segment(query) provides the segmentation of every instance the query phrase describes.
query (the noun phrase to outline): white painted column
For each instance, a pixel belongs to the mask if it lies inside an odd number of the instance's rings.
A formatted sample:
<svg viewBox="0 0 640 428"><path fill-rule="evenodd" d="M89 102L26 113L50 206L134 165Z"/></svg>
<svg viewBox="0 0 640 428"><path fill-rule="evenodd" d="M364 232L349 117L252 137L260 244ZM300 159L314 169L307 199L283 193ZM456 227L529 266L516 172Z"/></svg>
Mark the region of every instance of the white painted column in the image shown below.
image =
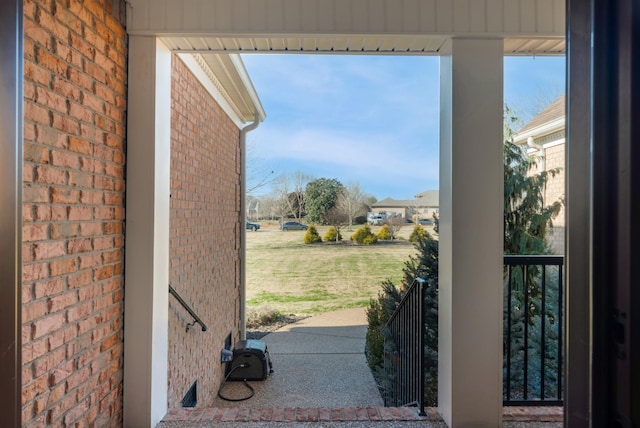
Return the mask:
<svg viewBox="0 0 640 428"><path fill-rule="evenodd" d="M167 413L168 363L169 204L170 200L170 133L171 111L171 52L156 37L130 36L129 41L127 162L126 215L126 234L124 382L124 427L154 427Z"/></svg>
<svg viewBox="0 0 640 428"><path fill-rule="evenodd" d="M440 131L439 316L439 374L438 399L439 411L450 427L500 427L502 422L502 334L503 282L502 275L503 253L503 172L502 150L503 130L503 41L495 39L451 39L450 54L441 56Z"/></svg>

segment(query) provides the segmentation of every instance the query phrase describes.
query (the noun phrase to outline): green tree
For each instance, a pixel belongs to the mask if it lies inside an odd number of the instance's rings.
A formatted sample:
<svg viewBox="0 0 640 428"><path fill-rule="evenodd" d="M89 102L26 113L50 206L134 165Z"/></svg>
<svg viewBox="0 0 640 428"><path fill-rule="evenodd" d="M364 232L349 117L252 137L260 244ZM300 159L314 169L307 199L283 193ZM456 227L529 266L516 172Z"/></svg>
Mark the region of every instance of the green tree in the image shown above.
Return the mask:
<svg viewBox="0 0 640 428"><path fill-rule="evenodd" d="M509 107L505 107L505 140L503 145L504 163L504 250L505 254L550 254L551 250L546 239L548 227L552 226L552 221L560 212L563 200L553 201L550 205L545 205L544 192L548 181L558 173L560 169L553 169L533 174L532 170L536 167L539 160L537 157L527 154L526 148L513 143L514 132L511 128L512 124L517 122L517 118Z"/></svg>
<svg viewBox="0 0 640 428"><path fill-rule="evenodd" d="M555 384L558 365L557 357L558 331L558 272L548 267L531 266L526 270L520 267L514 268L509 276L505 270L504 305L504 367L507 363L507 337L511 337L510 359L511 367L511 391L538 391L541 380L539 359L529 359L527 368L530 374L527 385L524 384L524 342L525 320L529 331L528 351L529 355L540 355L542 348L540 329L545 324L545 350L546 356L545 385L550 386ZM552 251L546 240L547 231L553 220L559 213L563 203L561 199L547 204L544 198L544 192L548 181L558 173L560 169L555 169L534 173L540 158L528 154L526 148L513 143L513 125L519 123L517 118L511 109L505 106L505 140L503 145L504 165L504 254L525 255L550 254ZM541 282L542 269L545 269L547 298L544 313L541 304L542 291ZM508 326L507 309L511 306L511 324ZM528 305L525 306L525 295L528 295ZM552 391L547 391L548 396L552 396ZM511 300L509 301L509 290L511 290Z"/></svg>
<svg viewBox="0 0 640 428"><path fill-rule="evenodd" d="M305 204L307 215L307 221L311 223L322 223L324 214L329 210L335 206L339 195L344 186L336 179L319 178L309 182L306 186L305 193Z"/></svg>

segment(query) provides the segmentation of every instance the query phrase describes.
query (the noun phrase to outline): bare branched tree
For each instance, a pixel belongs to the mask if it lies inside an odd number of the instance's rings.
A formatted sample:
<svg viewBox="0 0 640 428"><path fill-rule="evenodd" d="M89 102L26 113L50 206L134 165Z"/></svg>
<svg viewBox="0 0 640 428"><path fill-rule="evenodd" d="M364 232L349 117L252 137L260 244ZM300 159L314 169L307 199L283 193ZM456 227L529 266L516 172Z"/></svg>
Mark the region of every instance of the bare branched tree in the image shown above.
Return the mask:
<svg viewBox="0 0 640 428"><path fill-rule="evenodd" d="M309 174L298 171L288 175L284 174L278 177L274 183L274 190L283 207L283 217L292 216L299 220L305 215L305 189L307 184L312 178Z"/></svg>
<svg viewBox="0 0 640 428"><path fill-rule="evenodd" d="M537 88L535 93L529 97L519 99L514 102L509 104L513 111L517 111L518 113L517 121L512 124L515 130L519 129L528 123L532 119L538 115L561 96L565 92L565 88L559 85L546 85Z"/></svg>
<svg viewBox="0 0 640 428"><path fill-rule="evenodd" d="M406 219L399 215L392 215L388 216L384 223L387 224L391 233L392 239L396 239L401 229L406 223Z"/></svg>
<svg viewBox="0 0 640 428"><path fill-rule="evenodd" d="M323 222L336 228L336 241L339 241L338 237L340 233L341 228L348 224L350 220L348 213L343 210L340 206L337 205L325 212L323 216Z"/></svg>
<svg viewBox="0 0 640 428"><path fill-rule="evenodd" d="M359 183L349 183L339 195L336 205L340 211L347 215L349 228L351 228L355 219L359 216L366 215L367 210L367 206L365 202L368 196L361 190Z"/></svg>
<svg viewBox="0 0 640 428"><path fill-rule="evenodd" d="M268 196L270 195L259 198L260 207L259 212L261 218L268 218L272 220L277 219L281 217L279 210L278 200L272 196Z"/></svg>
<svg viewBox="0 0 640 428"><path fill-rule="evenodd" d="M275 191L272 198L273 200L273 207L275 215L280 219L288 218L291 214L290 208L286 196L284 198L281 193L277 191Z"/></svg>
<svg viewBox="0 0 640 428"><path fill-rule="evenodd" d="M247 143L246 150L246 163L245 167L246 187L246 195L253 195L258 190L266 187L272 184L276 178L274 169L264 164L263 160L256 155L256 150L255 143L252 141Z"/></svg>

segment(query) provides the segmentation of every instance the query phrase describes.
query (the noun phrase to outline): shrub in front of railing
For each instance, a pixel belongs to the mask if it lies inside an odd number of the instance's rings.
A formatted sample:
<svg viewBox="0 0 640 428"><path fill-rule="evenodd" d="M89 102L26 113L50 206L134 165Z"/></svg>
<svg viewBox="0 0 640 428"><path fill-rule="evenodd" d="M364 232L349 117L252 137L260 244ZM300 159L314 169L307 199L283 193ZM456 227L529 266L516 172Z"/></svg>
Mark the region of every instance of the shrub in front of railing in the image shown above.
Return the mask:
<svg viewBox="0 0 640 428"><path fill-rule="evenodd" d="M437 406L438 352L438 294L437 290L438 272L438 241L433 239L428 235L419 237L415 243L418 255L412 257L404 264L402 285L396 286L389 280L384 281L377 297L370 300L370 305L367 311L368 327L366 339L367 358L386 405L393 406L407 404L395 402L390 391L394 374L386 371L384 365L385 358L393 358L397 350L393 349L393 343L387 323L393 313L398 306L404 295L405 291L416 277L424 278L427 282L424 291L424 298L425 310L424 316L425 332L424 350L425 384L425 406Z"/></svg>
<svg viewBox="0 0 640 428"><path fill-rule="evenodd" d="M417 243L420 238L425 238L423 239L431 238L429 234L422 225L418 224L416 224L409 238L409 242Z"/></svg>

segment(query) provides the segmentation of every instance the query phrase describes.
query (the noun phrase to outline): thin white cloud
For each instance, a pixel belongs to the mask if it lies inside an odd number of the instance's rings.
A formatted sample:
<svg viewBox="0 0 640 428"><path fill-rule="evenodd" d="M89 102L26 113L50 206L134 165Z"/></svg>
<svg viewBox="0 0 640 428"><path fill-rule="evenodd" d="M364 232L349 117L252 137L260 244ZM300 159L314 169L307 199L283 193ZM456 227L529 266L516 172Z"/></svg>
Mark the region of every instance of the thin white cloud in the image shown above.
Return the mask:
<svg viewBox="0 0 640 428"><path fill-rule="evenodd" d="M264 130L256 142L256 156L278 163L303 164L332 164L344 171L342 179L346 179L354 173L364 171L370 174L403 177L420 177L430 180L438 180L437 143L425 141L423 147L413 141L411 152L402 147L407 145L392 135L373 135L365 131L356 133L335 133L325 129L306 129L298 131L286 132L278 130ZM417 145L419 150L414 149Z"/></svg>

